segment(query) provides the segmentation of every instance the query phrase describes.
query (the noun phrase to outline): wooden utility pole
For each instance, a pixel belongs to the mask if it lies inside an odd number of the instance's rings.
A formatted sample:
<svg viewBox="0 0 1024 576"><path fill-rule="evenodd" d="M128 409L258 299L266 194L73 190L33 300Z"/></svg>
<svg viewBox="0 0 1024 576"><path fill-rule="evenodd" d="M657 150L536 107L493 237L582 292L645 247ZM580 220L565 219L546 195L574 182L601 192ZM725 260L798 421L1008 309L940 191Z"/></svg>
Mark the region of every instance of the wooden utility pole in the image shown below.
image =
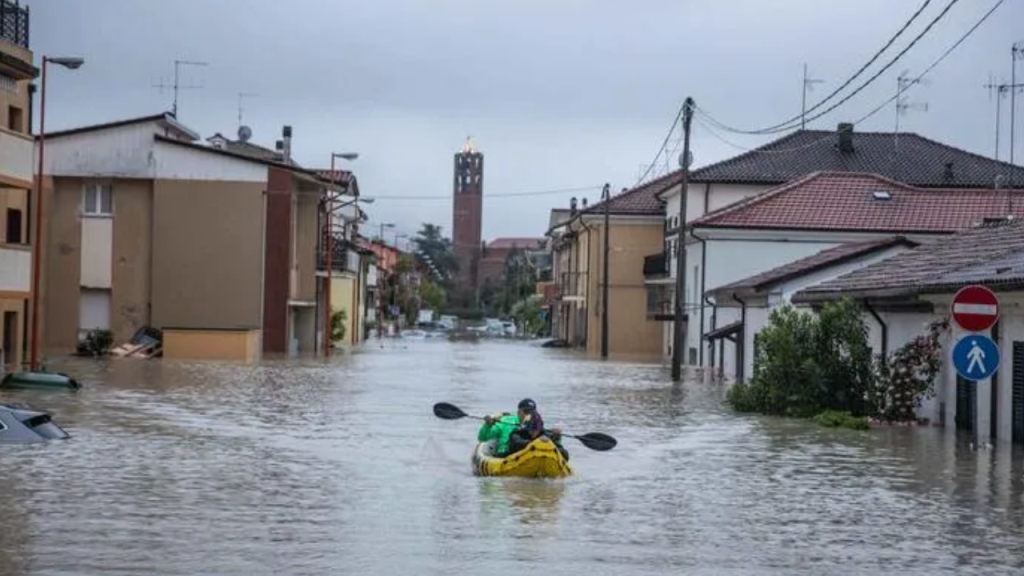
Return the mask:
<svg viewBox="0 0 1024 576"><path fill-rule="evenodd" d="M693 98L687 97L685 101L682 121L684 138L683 150L680 160L682 175L680 185L679 224L677 236L677 241L675 295L675 308L673 318L673 330L671 377L674 382L680 381L682 377L683 349L685 344L686 325L684 322L686 253L684 237L686 229L688 173L691 161L690 142L694 103Z"/></svg>

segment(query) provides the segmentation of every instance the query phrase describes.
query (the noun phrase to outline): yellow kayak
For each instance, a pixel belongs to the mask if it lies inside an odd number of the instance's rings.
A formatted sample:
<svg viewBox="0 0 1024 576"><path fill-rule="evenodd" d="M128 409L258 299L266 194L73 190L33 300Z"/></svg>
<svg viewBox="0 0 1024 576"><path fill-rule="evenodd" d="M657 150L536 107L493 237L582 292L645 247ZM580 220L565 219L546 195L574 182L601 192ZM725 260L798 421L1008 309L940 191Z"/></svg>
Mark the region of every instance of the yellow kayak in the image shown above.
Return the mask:
<svg viewBox="0 0 1024 576"><path fill-rule="evenodd" d="M529 444L522 450L503 458L492 456L496 442L492 441L478 444L472 456L473 472L475 476L494 476L536 478L561 478L571 476L573 471L553 440L542 436Z"/></svg>

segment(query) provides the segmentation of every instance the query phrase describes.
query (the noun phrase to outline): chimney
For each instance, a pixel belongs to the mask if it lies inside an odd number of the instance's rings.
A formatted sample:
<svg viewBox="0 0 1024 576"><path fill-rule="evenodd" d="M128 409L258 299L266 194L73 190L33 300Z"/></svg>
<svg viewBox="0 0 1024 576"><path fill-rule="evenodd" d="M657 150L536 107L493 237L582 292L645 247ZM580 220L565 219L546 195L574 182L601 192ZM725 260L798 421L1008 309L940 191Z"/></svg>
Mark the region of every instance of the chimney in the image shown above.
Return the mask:
<svg viewBox="0 0 1024 576"><path fill-rule="evenodd" d="M570 215L575 215L575 214L577 210L577 199L576 197L572 197L570 201Z"/></svg>
<svg viewBox="0 0 1024 576"><path fill-rule="evenodd" d="M853 133L854 125L851 123L839 123L837 131L838 135L838 148L840 152L849 153L854 151L853 138Z"/></svg>
<svg viewBox="0 0 1024 576"><path fill-rule="evenodd" d="M275 145L276 157L278 161L282 160L284 156L284 144L283 140L277 140Z"/></svg>
<svg viewBox="0 0 1024 576"><path fill-rule="evenodd" d="M953 162L950 161L945 163L944 167L943 178L945 182L950 183L955 180L955 174L953 168Z"/></svg>
<svg viewBox="0 0 1024 576"><path fill-rule="evenodd" d="M283 144L282 151L283 161L288 164L291 160L291 149L292 127L287 125L283 127Z"/></svg>

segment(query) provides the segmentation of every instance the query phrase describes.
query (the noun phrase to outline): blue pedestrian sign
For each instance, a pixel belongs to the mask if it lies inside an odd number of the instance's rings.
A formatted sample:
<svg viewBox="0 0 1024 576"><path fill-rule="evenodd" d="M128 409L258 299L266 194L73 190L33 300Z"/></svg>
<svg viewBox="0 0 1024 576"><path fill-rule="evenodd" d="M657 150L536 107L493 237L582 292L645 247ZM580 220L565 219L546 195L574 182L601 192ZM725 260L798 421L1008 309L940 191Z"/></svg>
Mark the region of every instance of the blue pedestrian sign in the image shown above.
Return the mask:
<svg viewBox="0 0 1024 576"><path fill-rule="evenodd" d="M968 380L978 381L991 377L997 370L1000 364L1000 352L998 346L989 336L982 334L967 334L958 341L952 351L952 359L955 369L960 376Z"/></svg>

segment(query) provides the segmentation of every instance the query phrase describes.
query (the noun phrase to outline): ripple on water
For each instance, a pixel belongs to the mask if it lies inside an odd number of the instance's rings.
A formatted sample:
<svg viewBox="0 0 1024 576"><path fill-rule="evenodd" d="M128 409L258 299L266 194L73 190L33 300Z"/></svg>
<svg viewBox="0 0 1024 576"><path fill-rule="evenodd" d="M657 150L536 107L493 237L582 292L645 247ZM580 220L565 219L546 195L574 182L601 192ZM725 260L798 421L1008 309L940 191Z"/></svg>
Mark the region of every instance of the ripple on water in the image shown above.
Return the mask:
<svg viewBox="0 0 1024 576"><path fill-rule="evenodd" d="M66 366L87 383L81 394L8 393L4 398L47 408L75 435L69 442L0 449L0 508L7 512L0 536L0 573L58 575L92 573L187 575L469 573L543 569L554 573L736 575L1016 574L1024 572L1024 454L1002 449L980 454L968 451L956 436L936 429L905 429L868 433L828 430L797 422L734 415L722 406L723 387L691 383L672 386L662 366L582 360L575 354L506 342L459 344L430 340L368 345L356 353L338 355L329 363L309 359L247 366L207 362L73 362ZM468 464L478 421L441 421L431 414L432 403L449 400L473 414L512 409L523 396L535 397L548 423L576 433L604 430L620 439L616 450L600 454L568 440L577 477L557 482L473 478Z"/></svg>

